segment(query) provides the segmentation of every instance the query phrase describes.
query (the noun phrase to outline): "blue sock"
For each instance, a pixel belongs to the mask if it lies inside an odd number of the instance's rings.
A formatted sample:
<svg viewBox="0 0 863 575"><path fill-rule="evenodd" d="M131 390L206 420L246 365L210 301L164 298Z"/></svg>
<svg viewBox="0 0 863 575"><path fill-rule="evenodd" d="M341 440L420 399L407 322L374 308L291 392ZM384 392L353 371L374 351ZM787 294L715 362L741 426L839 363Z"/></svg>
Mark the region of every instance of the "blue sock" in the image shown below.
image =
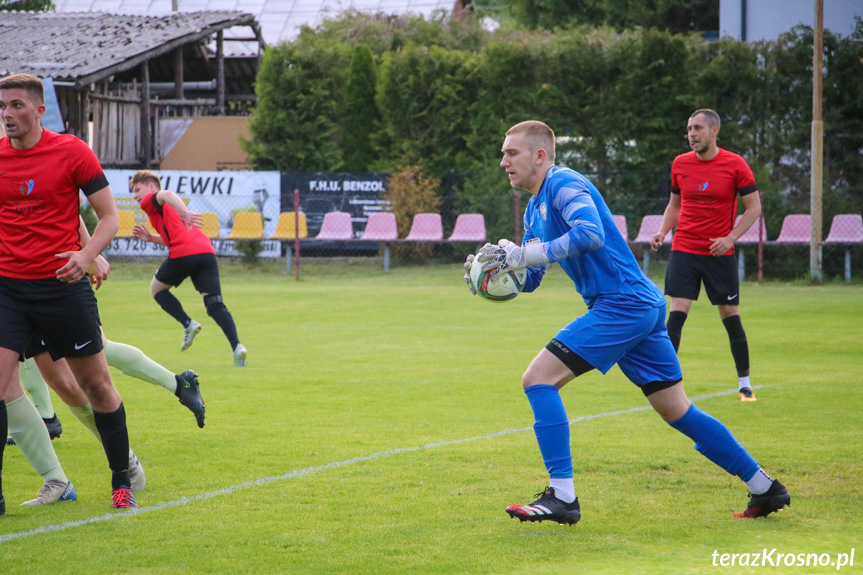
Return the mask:
<svg viewBox="0 0 863 575"><path fill-rule="evenodd" d="M527 396L535 417L534 430L545 465L551 478L568 478L573 476L570 446L570 429L567 415L557 388L552 385L534 385L524 389Z"/></svg>
<svg viewBox="0 0 863 575"><path fill-rule="evenodd" d="M759 465L738 442L724 424L702 411L692 404L684 416L674 422L670 423L671 426L695 441L695 449L711 461L721 467L730 474L738 476L744 481L748 481L759 470Z"/></svg>

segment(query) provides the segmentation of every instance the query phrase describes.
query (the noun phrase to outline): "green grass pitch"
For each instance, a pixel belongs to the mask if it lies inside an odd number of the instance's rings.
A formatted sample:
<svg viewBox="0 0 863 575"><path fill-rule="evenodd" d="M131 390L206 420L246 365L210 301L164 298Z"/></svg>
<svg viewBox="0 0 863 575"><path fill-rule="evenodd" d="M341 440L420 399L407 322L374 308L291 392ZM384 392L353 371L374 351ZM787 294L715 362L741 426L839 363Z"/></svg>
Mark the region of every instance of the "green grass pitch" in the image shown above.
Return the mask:
<svg viewBox="0 0 863 575"><path fill-rule="evenodd" d="M661 422L616 367L606 376L592 372L570 383L562 393L572 426L575 481L584 517L575 528L510 520L504 511L506 504L527 502L548 483L531 428L532 416L519 381L524 368L559 328L586 309L559 268L553 267L539 291L498 305L470 297L459 265L381 270L349 263L306 267L299 282L273 268L223 267L223 293L249 354L247 368L233 368L228 344L188 281L177 290L190 315L205 326L191 348L181 353L182 330L149 296L148 283L157 264L115 264L111 278L97 294L107 337L136 346L173 371L196 369L207 405L206 427L199 431L191 414L164 389L112 372L126 405L131 441L147 472L147 489L139 495L140 513L124 514L110 510L109 472L99 444L54 397L65 432L53 445L80 498L77 502L23 509L19 503L34 496L42 483L16 447L7 447L2 473L8 513L0 519L0 574L307 574L824 573L837 573L836 566L723 567L713 562L723 554L829 554L831 559L855 549L855 564L838 572L863 573L863 292L859 286L742 285L742 317L749 338L757 403L739 403L727 337L718 316L702 295L686 323L680 354L687 391L700 407L725 422L765 469L786 483L794 499L789 509L760 520L732 519L747 503L746 487L699 456L689 440Z"/></svg>

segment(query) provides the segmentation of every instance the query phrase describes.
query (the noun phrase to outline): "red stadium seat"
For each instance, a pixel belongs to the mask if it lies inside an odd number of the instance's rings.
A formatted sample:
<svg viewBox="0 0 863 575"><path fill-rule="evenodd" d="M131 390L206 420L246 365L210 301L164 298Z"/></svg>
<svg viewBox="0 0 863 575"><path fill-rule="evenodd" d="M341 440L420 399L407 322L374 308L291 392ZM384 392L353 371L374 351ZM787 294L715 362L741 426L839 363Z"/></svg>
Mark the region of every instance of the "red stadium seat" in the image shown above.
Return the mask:
<svg viewBox="0 0 863 575"><path fill-rule="evenodd" d="M811 218L809 214L797 214L795 215L789 215L785 216L779 236L774 243L783 244L809 244L811 241Z"/></svg>
<svg viewBox="0 0 863 575"><path fill-rule="evenodd" d="M404 241L427 242L443 241L443 233L440 213L419 213L414 216L409 234Z"/></svg>
<svg viewBox="0 0 863 575"><path fill-rule="evenodd" d="M353 226L350 213L334 211L325 214L319 233L315 238L317 240L350 240L354 238Z"/></svg>
<svg viewBox="0 0 863 575"><path fill-rule="evenodd" d="M643 218L636 238L631 242L635 244L644 244L642 256L642 269L646 275L649 268L649 255L651 251L650 245L652 236L656 234L661 226L663 215L646 215ZM664 238L664 244L670 244L672 239L672 233L670 230Z"/></svg>
<svg viewBox="0 0 863 575"><path fill-rule="evenodd" d="M863 217L858 214L844 214L834 216L828 236L824 241L824 245L845 245L845 282L851 282L851 255L850 253L851 245L863 243Z"/></svg>
<svg viewBox="0 0 863 575"><path fill-rule="evenodd" d="M824 241L825 244L852 244L863 243L863 216L856 214L844 214L834 216L828 236Z"/></svg>
<svg viewBox="0 0 863 575"><path fill-rule="evenodd" d="M628 235L627 222L626 217L622 215L613 215L613 218L618 230L622 236L625 241L629 241Z"/></svg>
<svg viewBox="0 0 863 575"><path fill-rule="evenodd" d="M736 244L755 244L759 243L759 228L761 231L761 240L765 242L767 241L766 227L763 215L758 222L758 220L737 240ZM738 215L735 221L735 226L738 224L742 216Z"/></svg>
<svg viewBox="0 0 863 575"><path fill-rule="evenodd" d="M482 243L486 241L486 229L483 214L462 214L457 217L453 232L447 241L454 242L475 242Z"/></svg>
<svg viewBox="0 0 863 575"><path fill-rule="evenodd" d="M395 214L388 212L378 212L370 214L364 231L360 239L371 241L393 241L398 239L397 227Z"/></svg>

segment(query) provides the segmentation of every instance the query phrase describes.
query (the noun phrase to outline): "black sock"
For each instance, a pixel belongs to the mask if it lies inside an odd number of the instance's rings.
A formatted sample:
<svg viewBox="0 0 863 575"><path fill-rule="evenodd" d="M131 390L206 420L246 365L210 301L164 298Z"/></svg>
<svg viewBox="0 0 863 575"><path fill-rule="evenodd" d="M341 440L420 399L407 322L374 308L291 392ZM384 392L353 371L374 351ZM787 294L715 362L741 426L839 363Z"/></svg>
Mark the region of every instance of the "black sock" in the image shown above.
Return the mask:
<svg viewBox="0 0 863 575"><path fill-rule="evenodd" d="M209 316L212 317L222 330L229 342L233 351L239 343L236 327L232 315L226 307L223 302L221 294L208 294L203 297L205 308Z"/></svg>
<svg viewBox="0 0 863 575"><path fill-rule="evenodd" d="M669 337L676 352L678 351L682 334L682 328L688 316L687 312L677 311L670 311L667 323L667 329Z"/></svg>
<svg viewBox="0 0 863 575"><path fill-rule="evenodd" d="M2 478L3 456L5 448L7 435L8 435L8 421L5 401L0 400L0 498L2 498Z"/></svg>
<svg viewBox="0 0 863 575"><path fill-rule="evenodd" d="M213 319L223 331L229 342L233 351L239 343L237 331L232 315L228 309L223 307L210 314Z"/></svg>
<svg viewBox="0 0 863 575"><path fill-rule="evenodd" d="M113 412L105 413L94 411L94 418L96 427L99 432L112 474L112 491L121 487L130 487L131 483L128 474L129 452L129 442L124 405L121 403L119 408Z"/></svg>
<svg viewBox="0 0 863 575"><path fill-rule="evenodd" d="M180 301L168 290L164 290L157 293L153 296L155 300L162 308L166 312L178 321L185 327L187 327L191 321L191 319L184 310Z"/></svg>
<svg viewBox="0 0 863 575"><path fill-rule="evenodd" d="M750 367L748 346L748 342L739 315L733 315L723 319L723 323L728 333L732 355L736 366L738 377L745 377L749 375Z"/></svg>

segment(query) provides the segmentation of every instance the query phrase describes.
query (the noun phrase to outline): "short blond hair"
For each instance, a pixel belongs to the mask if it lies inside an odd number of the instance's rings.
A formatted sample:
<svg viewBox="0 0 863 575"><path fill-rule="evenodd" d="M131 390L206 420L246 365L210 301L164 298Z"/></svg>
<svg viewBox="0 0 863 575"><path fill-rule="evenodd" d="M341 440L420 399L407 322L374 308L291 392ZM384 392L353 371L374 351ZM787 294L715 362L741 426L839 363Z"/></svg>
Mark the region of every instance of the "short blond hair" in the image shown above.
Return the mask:
<svg viewBox="0 0 863 575"><path fill-rule="evenodd" d="M543 122L531 120L519 123L511 127L506 133L507 136L515 134L523 134L528 145L532 152L542 148L546 151L548 159L553 163L555 159L555 136L553 130Z"/></svg>
<svg viewBox="0 0 863 575"><path fill-rule="evenodd" d="M158 174L150 170L138 170L132 177L129 182L130 191L136 184L143 183L151 183L155 184L157 189L161 191L161 182Z"/></svg>

